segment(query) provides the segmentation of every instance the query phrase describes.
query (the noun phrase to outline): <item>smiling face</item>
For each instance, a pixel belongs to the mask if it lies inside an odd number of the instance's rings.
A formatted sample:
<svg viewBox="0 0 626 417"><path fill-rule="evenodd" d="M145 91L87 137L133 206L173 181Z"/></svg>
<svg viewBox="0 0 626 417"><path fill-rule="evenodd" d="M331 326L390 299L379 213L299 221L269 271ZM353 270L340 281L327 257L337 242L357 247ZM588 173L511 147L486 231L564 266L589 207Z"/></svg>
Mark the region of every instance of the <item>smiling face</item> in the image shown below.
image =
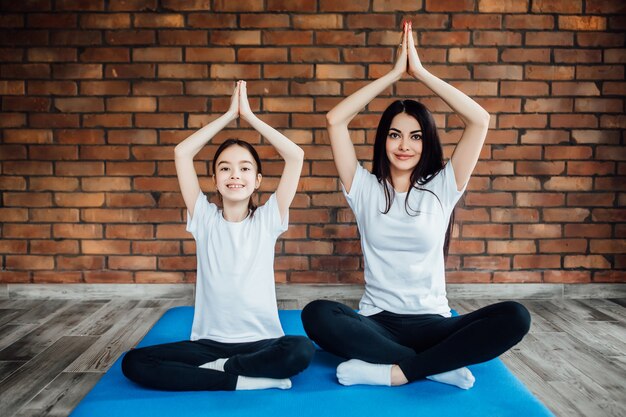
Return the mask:
<svg viewBox="0 0 626 417"><path fill-rule="evenodd" d="M254 190L260 186L262 176L257 171L255 160L251 153L243 147L238 145L234 145L224 149L219 156L215 164L215 169L214 180L217 189L224 201L238 202L243 201L248 201Z"/></svg>
<svg viewBox="0 0 626 417"><path fill-rule="evenodd" d="M386 154L390 164L392 175L408 171L412 171L416 166L421 158L423 146L422 135L422 129L415 117L403 112L396 115L392 120L386 140L385 146Z"/></svg>

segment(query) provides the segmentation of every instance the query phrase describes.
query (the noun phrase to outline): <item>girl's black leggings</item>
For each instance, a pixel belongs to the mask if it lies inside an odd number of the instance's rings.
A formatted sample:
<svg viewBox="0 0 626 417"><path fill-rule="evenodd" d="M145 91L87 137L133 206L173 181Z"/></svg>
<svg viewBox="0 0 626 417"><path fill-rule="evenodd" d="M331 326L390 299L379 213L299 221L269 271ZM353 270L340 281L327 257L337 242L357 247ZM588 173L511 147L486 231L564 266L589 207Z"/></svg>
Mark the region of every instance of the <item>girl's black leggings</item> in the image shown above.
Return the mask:
<svg viewBox="0 0 626 417"><path fill-rule="evenodd" d="M371 363L399 365L405 376L410 381L490 360L502 354L520 341L530 328L530 314L520 303L508 301L490 305L468 314L448 318L434 314L406 315L383 311L372 316L362 316L347 306L337 302L325 300L317 300L308 304L302 311L302 319L305 330L309 337L325 350L339 356L350 359L358 359Z"/></svg>
<svg viewBox="0 0 626 417"><path fill-rule="evenodd" d="M285 336L275 339L269 339L246 343L223 343L210 340L185 341L151 346L132 350L126 353L122 362L122 370L125 376L136 383L150 388L169 391L232 390L236 388L238 376L261 377L280 379L291 377L304 370L311 362L315 349L310 340L302 336ZM198 367L206 363L214 361L220 358L229 358L224 366L224 372Z"/></svg>

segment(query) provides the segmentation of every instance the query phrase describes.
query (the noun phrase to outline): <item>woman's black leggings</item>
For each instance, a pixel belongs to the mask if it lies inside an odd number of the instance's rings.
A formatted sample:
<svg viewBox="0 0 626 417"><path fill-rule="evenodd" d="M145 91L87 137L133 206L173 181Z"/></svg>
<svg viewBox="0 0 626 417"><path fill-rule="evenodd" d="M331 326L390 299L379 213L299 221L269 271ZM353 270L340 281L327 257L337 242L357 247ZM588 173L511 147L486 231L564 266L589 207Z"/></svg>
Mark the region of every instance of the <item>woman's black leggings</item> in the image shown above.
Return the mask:
<svg viewBox="0 0 626 417"><path fill-rule="evenodd" d="M132 350L126 353L122 362L122 371L127 378L141 385L151 388L170 391L235 390L238 376L259 377L281 379L291 377L304 370L311 362L315 349L310 340L302 336L284 336L276 339L269 339L246 343L223 343L210 340L185 341L151 346ZM229 358L224 366L224 372L198 367L221 358Z"/></svg>
<svg viewBox="0 0 626 417"><path fill-rule="evenodd" d="M504 302L491 305L468 314L448 318L434 314L407 315L390 313L385 311L368 317L360 315L347 306L337 302L325 300L316 300L307 305L302 312L302 319L305 330L309 337L325 350L339 356L350 359L358 359L371 363L399 365L405 376L410 381L490 360L505 352L520 341L530 328L530 316L526 308L517 302Z"/></svg>

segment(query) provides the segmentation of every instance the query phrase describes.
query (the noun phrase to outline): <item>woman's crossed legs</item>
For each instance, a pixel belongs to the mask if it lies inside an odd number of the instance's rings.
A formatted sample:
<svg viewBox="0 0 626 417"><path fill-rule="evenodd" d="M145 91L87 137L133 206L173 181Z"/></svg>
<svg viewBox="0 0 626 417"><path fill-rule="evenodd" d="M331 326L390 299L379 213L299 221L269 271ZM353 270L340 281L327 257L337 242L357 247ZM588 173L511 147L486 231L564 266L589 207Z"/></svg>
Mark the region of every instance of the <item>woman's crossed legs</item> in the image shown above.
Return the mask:
<svg viewBox="0 0 626 417"><path fill-rule="evenodd" d="M467 388L473 384L473 377L466 366L487 361L500 355L519 342L528 331L531 317L525 307L515 302L502 302L485 307L468 314L448 318L433 314L417 315L396 314L384 311L369 317L360 315L341 303L325 300L317 300L306 306L302 313L303 325L309 337L325 350L351 360L338 367L340 382L348 384L361 383L388 385L398 385L427 377L434 380Z"/></svg>

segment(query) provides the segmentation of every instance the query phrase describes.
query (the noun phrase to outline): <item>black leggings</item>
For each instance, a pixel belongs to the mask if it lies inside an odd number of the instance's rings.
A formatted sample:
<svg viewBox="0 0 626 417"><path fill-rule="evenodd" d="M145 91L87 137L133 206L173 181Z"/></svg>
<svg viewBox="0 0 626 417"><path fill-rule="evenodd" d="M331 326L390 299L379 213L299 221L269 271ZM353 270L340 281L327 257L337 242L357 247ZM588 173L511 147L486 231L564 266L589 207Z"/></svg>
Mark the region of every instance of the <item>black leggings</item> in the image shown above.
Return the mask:
<svg viewBox="0 0 626 417"><path fill-rule="evenodd" d="M141 385L151 388L171 391L232 390L236 388L238 375L253 377L262 377L279 379L288 378L304 370L311 361L315 350L310 340L302 336L285 336L275 339L269 339L246 343L223 343L210 340L185 341L151 346L128 351L122 360L122 371L127 378ZM214 361L220 358L229 358L224 366L224 372L198 367L206 363Z"/></svg>
<svg viewBox="0 0 626 417"><path fill-rule="evenodd" d="M504 302L491 305L468 314L448 318L434 314L407 315L390 313L385 311L368 317L360 315L347 306L337 302L325 300L316 300L307 305L302 312L302 319L305 330L309 337L325 350L341 357L381 364L398 364L409 382L444 372L487 361L500 355L519 342L530 329L530 316L526 308L517 302Z"/></svg>

